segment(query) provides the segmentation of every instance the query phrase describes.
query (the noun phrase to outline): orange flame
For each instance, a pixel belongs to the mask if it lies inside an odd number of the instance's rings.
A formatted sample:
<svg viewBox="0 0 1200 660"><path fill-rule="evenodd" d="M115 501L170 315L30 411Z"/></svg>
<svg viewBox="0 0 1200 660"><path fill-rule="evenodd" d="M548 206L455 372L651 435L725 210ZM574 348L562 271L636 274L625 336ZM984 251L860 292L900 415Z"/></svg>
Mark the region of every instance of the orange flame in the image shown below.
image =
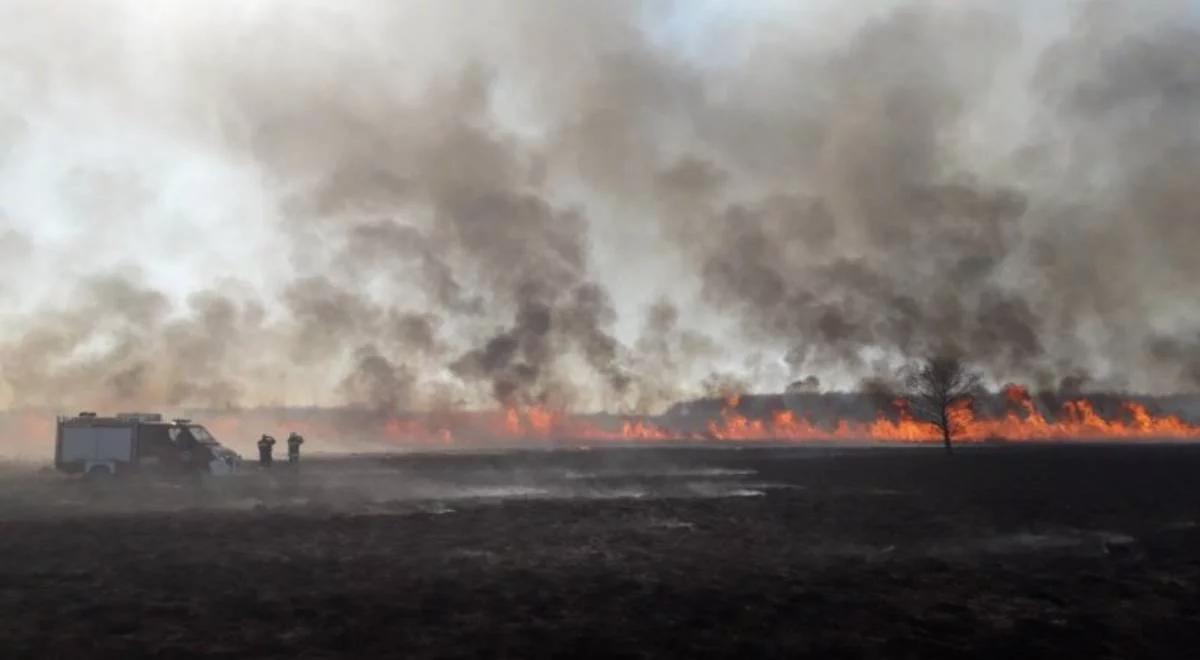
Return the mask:
<svg viewBox="0 0 1200 660"><path fill-rule="evenodd" d="M818 423L796 410L779 409L752 416L739 409L744 399L736 394L727 396L720 412L688 429L665 427L643 416L629 416L621 418L581 416L543 406L511 407L496 412L459 412L387 418L376 422L358 420L337 422L318 416L280 423L307 436L333 438L348 429L360 437L382 438L394 444L438 446L456 444L476 444L492 440L655 442L716 440L747 441L924 443L940 441L941 434L934 425L916 418L905 399L894 400L890 410L880 410L871 421L840 419ZM950 411L956 442L1058 440L1200 440L1200 427L1173 415L1156 415L1139 402L1123 401L1108 418L1101 414L1092 401L1082 398L1066 401L1053 416L1042 411L1026 389L1009 384L1001 392L1006 411L996 416L984 416L967 400ZM252 422L231 417L205 421L220 439L255 438L262 431Z"/></svg>
<svg viewBox="0 0 1200 660"><path fill-rule="evenodd" d="M1049 421L1037 408L1027 390L1017 385L1007 385L1002 392L1011 410L1000 418L979 418L969 401L961 402L950 410L950 418L956 440L972 442L993 439L1016 440L1071 440L1200 439L1200 427L1172 415L1155 416L1143 405L1129 400L1120 404L1125 416L1115 419L1106 419L1097 412L1092 402L1084 398L1065 402L1055 421ZM728 397L719 418L708 423L708 434L716 439L745 440L836 441L853 439L886 442L930 442L938 440L941 434L935 425L914 418L906 400L894 401L896 412L894 419L880 412L874 421L866 424L848 420L837 420L830 429L819 427L790 410L777 411L764 418L751 419L737 411L738 397Z"/></svg>

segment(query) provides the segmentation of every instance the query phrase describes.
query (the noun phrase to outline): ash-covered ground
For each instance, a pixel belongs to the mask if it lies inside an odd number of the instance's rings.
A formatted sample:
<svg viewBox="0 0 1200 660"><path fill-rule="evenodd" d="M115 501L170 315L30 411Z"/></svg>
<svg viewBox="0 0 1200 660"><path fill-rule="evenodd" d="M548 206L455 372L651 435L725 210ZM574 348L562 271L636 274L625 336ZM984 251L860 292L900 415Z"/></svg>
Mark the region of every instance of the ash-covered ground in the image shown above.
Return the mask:
<svg viewBox="0 0 1200 660"><path fill-rule="evenodd" d="M1190 657L1200 642L1200 446L973 446L949 458L933 448L841 449L758 447L742 448L605 449L310 459L294 472L284 466L228 480L87 484L43 470L12 466L0 473L0 645L5 657L525 657L600 656L1029 657Z"/></svg>

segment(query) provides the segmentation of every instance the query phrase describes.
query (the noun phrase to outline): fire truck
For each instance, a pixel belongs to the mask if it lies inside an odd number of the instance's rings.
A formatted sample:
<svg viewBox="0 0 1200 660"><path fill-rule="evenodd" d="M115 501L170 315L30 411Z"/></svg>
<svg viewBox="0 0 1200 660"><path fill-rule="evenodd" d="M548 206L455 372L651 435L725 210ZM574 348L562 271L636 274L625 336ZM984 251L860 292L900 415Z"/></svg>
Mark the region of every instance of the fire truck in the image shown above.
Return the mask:
<svg viewBox="0 0 1200 660"><path fill-rule="evenodd" d="M160 413L119 413L110 417L100 416L93 412L82 412L75 416L58 417L57 421L55 463L57 469L67 473L84 475L90 478L107 478L145 472L173 474L198 474L229 475L238 471L242 461L238 454L220 444L205 427L185 418L164 421Z"/></svg>

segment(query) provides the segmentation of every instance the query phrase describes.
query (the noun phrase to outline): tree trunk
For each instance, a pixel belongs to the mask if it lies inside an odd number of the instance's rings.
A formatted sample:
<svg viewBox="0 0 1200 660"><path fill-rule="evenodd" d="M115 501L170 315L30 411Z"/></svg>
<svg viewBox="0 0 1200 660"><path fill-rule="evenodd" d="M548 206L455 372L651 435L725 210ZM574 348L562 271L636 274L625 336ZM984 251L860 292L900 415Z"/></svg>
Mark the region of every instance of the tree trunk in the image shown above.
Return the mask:
<svg viewBox="0 0 1200 660"><path fill-rule="evenodd" d="M952 454L952 445L950 432L948 427L942 429L943 438L945 450L946 454Z"/></svg>

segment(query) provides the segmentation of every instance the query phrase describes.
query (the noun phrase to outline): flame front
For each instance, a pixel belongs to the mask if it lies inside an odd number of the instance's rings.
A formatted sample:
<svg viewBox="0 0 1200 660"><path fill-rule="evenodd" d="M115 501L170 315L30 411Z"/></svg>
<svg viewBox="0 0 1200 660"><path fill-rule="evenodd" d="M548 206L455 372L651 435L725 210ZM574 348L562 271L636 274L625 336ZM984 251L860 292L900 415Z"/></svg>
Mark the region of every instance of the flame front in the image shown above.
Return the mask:
<svg viewBox="0 0 1200 660"><path fill-rule="evenodd" d="M950 410L951 425L956 429L955 440L974 442L990 440L1026 441L1047 440L1093 440L1200 439L1200 426L1189 423L1174 415L1154 416L1144 405L1131 401L1121 402L1122 416L1108 420L1097 413L1092 402L1083 398L1066 401L1054 421L1048 420L1038 409L1027 390L1017 385L1007 385L1002 392L1011 410L999 418L978 418L969 400L962 402ZM732 440L780 440L813 441L862 440L884 442L930 442L940 440L940 430L933 424L915 419L905 399L894 401L894 419L881 411L873 422L866 424L840 419L830 428L817 427L788 410L774 412L766 419L749 419L737 411L738 397L729 397L719 419L709 423L709 433L714 438Z"/></svg>
<svg viewBox="0 0 1200 660"><path fill-rule="evenodd" d="M751 415L742 410L744 398L731 394L711 417L687 423L668 417L577 415L543 406L511 407L498 411L413 414L402 417L326 419L319 416L282 422L290 429L315 437L381 437L392 444L436 447L449 445L476 446L496 442L676 442L743 441L916 443L939 442L942 434L933 424L916 419L906 399L898 399L868 421L842 418L817 422L797 410L779 409ZM1001 391L1005 411L1000 415L982 416L971 401L964 401L950 411L956 442L1102 440L1200 440L1200 427L1173 415L1156 415L1139 402L1127 401L1105 407L1115 413L1104 417L1091 400L1080 398L1064 401L1052 417L1043 413L1025 388L1010 384ZM256 424L233 417L209 421L219 438L248 437L259 432Z"/></svg>

